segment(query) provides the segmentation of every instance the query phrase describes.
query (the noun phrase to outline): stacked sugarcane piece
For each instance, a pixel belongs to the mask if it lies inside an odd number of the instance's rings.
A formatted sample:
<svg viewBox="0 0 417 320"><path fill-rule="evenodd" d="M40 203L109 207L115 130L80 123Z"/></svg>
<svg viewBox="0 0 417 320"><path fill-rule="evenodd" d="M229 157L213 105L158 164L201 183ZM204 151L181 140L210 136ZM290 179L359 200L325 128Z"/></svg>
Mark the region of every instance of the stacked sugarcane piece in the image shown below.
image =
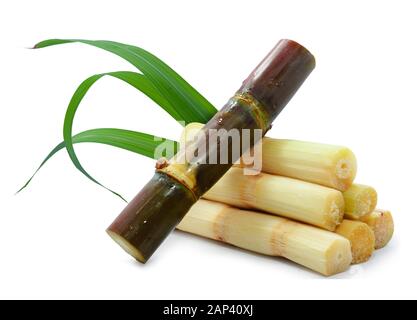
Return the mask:
<svg viewBox="0 0 417 320"><path fill-rule="evenodd" d="M356 159L353 153L345 147L298 141L264 138L262 142L262 172L257 174L247 174L246 170L253 165L242 160L227 172L204 196L205 200L200 200L191 209L179 225L178 229L209 238L221 241L256 252L273 256L281 256L325 275L333 275L347 270L350 265L368 261L375 249L380 249L387 245L393 236L394 226L390 211L377 210L377 193L373 187L354 183L356 172ZM189 124L183 134L180 144L185 145L193 140L202 124Z"/></svg>

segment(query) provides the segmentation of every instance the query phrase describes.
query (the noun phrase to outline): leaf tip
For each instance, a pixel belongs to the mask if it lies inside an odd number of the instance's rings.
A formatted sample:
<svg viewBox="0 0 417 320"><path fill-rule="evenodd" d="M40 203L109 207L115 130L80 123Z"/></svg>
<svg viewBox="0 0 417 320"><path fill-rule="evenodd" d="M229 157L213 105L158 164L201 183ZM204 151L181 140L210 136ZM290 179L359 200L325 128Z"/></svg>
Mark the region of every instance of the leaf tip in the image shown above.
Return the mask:
<svg viewBox="0 0 417 320"><path fill-rule="evenodd" d="M42 48L40 46L40 42L36 43L36 44L32 46L26 47L26 49L32 50Z"/></svg>
<svg viewBox="0 0 417 320"><path fill-rule="evenodd" d="M24 186L22 187L14 193L14 196L16 196L27 186Z"/></svg>

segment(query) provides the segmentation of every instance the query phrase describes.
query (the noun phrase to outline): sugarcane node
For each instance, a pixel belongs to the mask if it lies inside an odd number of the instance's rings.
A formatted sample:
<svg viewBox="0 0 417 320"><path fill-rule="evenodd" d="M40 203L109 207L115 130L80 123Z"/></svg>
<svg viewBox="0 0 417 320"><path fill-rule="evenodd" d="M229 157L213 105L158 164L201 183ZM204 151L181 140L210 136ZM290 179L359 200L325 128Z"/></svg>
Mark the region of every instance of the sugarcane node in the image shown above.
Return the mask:
<svg viewBox="0 0 417 320"><path fill-rule="evenodd" d="M227 233L225 229L226 229L225 218L230 210L230 206L225 205L224 207L216 216L213 223L213 232L215 239L222 242L226 242L226 235Z"/></svg>
<svg viewBox="0 0 417 320"><path fill-rule="evenodd" d="M272 250L273 255L280 256L285 256L285 251L288 243L288 239L293 231L297 228L297 223L290 220L283 219L273 227L273 231L270 239L270 243Z"/></svg>
<svg viewBox="0 0 417 320"><path fill-rule="evenodd" d="M226 104L202 129L203 134L198 137L194 143L182 149L171 159L169 164L161 169L157 168L154 176L132 201L128 205L108 229L113 239L120 237L123 241L116 240L126 251L142 262L146 262L168 235L178 224L196 201L214 185L251 146L243 143L242 134L246 130L250 131L252 145L260 140L272 123L314 68L315 64L314 58L309 51L294 41L288 40L281 40L255 69L243 83L240 88ZM203 152L196 157L194 161L187 161L188 148L193 148L201 145ZM212 130L223 131L216 139L224 139L225 143L208 143ZM233 152L233 139L229 137L231 131L236 131L240 134L238 138L239 146L238 152ZM221 154L227 155L227 161L210 162L210 160L222 160ZM271 80L284 85L270 86ZM132 248L141 255L132 254ZM260 130L261 134L257 137Z"/></svg>
<svg viewBox="0 0 417 320"><path fill-rule="evenodd" d="M248 175L247 178L247 183L244 183L239 186L239 192L241 200L245 207L246 208L252 209L256 209L254 205L255 202L256 204L256 197L257 191L256 193L257 186L259 182L264 176L264 174L260 173L256 174L258 175ZM238 174L243 174L243 172L238 171Z"/></svg>
<svg viewBox="0 0 417 320"><path fill-rule="evenodd" d="M262 129L265 132L262 134L265 134L271 125L268 120L268 116L266 112L265 107L250 94L247 92L242 94L236 94L234 98L237 100L240 105L244 107L249 109L248 111L250 112L255 120L258 127Z"/></svg>

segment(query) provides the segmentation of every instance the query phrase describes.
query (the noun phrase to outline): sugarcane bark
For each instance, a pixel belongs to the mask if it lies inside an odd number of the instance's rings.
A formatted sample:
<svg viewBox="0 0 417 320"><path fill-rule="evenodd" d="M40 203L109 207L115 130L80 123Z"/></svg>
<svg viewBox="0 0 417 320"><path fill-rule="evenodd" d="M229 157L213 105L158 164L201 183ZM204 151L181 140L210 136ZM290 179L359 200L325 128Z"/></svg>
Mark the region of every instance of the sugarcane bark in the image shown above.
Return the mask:
<svg viewBox="0 0 417 320"><path fill-rule="evenodd" d="M109 227L108 231L112 238L122 245L126 251L132 255L141 262L145 262L169 233L180 222L184 215L183 212L187 212L195 202L194 196L185 186L169 176L157 172L154 176L148 183L127 206L113 224ZM127 247L121 244L124 243L131 244Z"/></svg>
<svg viewBox="0 0 417 320"><path fill-rule="evenodd" d="M170 164L165 167L157 169L155 176L123 211L108 230L114 239L139 261L144 262L149 258L166 237L177 225L196 201L221 178L239 157L259 140L267 131L276 117L295 93L313 69L315 65L314 57L302 46L290 40L281 40L277 45L248 77L235 95L229 101L202 129L203 135L199 136L195 143L188 146L172 159ZM232 129L236 129L241 133L243 129L250 129L252 138L250 144L243 144L240 134L240 152L236 154L232 151L232 140L227 137L227 132ZM227 143L210 143L212 130L225 129L224 133L219 135L219 139L226 139ZM219 158L225 151L228 155L227 163L212 164L210 155L216 154ZM193 153L196 149L205 150L190 162L186 155L190 152L189 147ZM256 138L255 129L261 129L263 134ZM169 192L173 185L175 191Z"/></svg>

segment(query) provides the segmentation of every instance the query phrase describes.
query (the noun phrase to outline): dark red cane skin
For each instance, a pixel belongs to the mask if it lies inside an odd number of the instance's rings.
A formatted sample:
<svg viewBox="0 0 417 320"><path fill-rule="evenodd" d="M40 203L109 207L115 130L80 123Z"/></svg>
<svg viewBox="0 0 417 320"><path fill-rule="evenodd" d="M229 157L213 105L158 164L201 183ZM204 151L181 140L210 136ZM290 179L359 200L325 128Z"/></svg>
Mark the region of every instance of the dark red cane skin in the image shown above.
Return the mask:
<svg viewBox="0 0 417 320"><path fill-rule="evenodd" d="M313 55L304 47L294 41L285 39L279 42L255 69L243 83L239 91L250 92L256 99L262 103L269 114L271 122L275 119L292 97L310 73L315 67L315 60Z"/></svg>
<svg viewBox="0 0 417 320"><path fill-rule="evenodd" d="M146 262L169 234L178 224L196 201L218 181L230 168L239 157L235 158L231 157L231 147L229 142L228 151L230 155L229 162L225 164L209 164L208 158L212 148L217 148L218 155L222 152L220 144L207 146L207 152L196 162L200 163L195 171L196 185L192 188L163 172L158 172L128 205L107 230L120 236L141 254L140 262ZM244 100L232 98L202 129L207 137L209 129L262 129L264 134L278 115L315 67L314 57L302 46L292 40L281 40L249 76L237 92L237 96L245 95L255 98L261 106L263 117L259 117ZM208 142L206 137L202 137L196 144ZM242 148L241 154L247 150Z"/></svg>
<svg viewBox="0 0 417 320"><path fill-rule="evenodd" d="M142 259L137 259L142 262L146 261L159 245L181 220L184 216L184 210L188 211L195 202L194 197L187 188L177 181L164 174L157 172L144 188L140 191L108 229L125 239L140 252Z"/></svg>

